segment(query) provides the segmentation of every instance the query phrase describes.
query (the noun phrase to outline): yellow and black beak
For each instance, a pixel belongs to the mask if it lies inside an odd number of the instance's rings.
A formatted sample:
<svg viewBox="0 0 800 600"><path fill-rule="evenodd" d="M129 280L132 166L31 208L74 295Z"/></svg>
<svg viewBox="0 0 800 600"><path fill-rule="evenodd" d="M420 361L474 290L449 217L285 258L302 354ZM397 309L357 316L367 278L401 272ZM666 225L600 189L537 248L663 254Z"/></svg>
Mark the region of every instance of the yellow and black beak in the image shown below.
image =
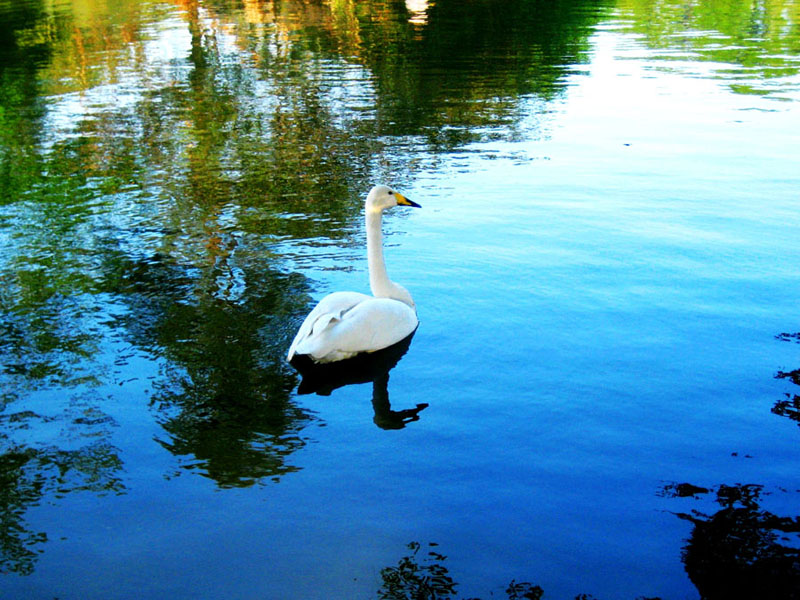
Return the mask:
<svg viewBox="0 0 800 600"><path fill-rule="evenodd" d="M397 205L405 206L409 206L418 208L422 208L420 205L404 197L402 194L395 192L395 196Z"/></svg>

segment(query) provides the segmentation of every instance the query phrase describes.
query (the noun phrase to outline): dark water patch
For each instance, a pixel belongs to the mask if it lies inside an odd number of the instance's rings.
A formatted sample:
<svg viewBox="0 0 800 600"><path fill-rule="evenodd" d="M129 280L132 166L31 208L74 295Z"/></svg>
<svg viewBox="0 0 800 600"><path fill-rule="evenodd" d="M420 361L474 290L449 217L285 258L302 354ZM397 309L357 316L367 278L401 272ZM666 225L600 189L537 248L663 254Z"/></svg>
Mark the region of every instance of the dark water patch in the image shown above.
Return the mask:
<svg viewBox="0 0 800 600"><path fill-rule="evenodd" d="M786 394L786 399L777 401L773 407L772 412L777 415L787 417L797 422L800 427L800 395L796 394Z"/></svg>
<svg viewBox="0 0 800 600"><path fill-rule="evenodd" d="M659 495L676 499L689 499L702 503L704 508L693 508L687 512L676 512L678 517L691 523L693 528L681 555L687 574L704 600L747 599L759 596L789 600L800 598L800 516L763 507L770 502L779 507L793 504L800 491L789 481L773 488L756 483L711 486L705 487L687 483L672 483L664 486ZM798 420L798 395L786 394L787 400L778 401L772 409L772 413ZM787 372L779 371L775 377L799 385L795 371ZM794 341L796 334L783 334L775 337L784 341ZM751 455L745 453L744 458L753 459ZM739 458L739 451L731 455Z"/></svg>
<svg viewBox="0 0 800 600"><path fill-rule="evenodd" d="M376 595L379 600L402 600L416 598L458 598L458 583L451 575L445 563L447 556L441 553L437 543L422 544L418 542L408 543L410 554L402 558L396 566L383 568L380 573L382 584ZM526 582L511 581L504 591L508 600L539 600L543 595L543 590L539 587ZM478 600L478 598L469 596L473 600Z"/></svg>
<svg viewBox="0 0 800 600"><path fill-rule="evenodd" d="M782 341L794 342L795 343L800 343L800 333L782 333L775 337Z"/></svg>

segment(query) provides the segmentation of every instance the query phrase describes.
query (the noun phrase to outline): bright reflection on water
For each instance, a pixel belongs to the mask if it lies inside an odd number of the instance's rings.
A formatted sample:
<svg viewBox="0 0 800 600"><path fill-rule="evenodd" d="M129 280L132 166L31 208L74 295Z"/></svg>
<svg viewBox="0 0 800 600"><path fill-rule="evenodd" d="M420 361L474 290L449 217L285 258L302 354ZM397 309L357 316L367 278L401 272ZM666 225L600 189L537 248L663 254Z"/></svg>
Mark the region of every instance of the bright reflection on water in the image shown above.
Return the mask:
<svg viewBox="0 0 800 600"><path fill-rule="evenodd" d="M0 1L0 355L0 571L8 598L407 598L428 578L440 596L536 597L540 585L548 597L797 598L800 325L798 319L800 100L800 6L791 0L561 2L201 1ZM397 209L385 219L388 269L414 295L422 323L405 355L313 390L284 360L288 342L314 300L335 289L367 290L361 203L372 182L387 181L424 206L413 214Z"/></svg>

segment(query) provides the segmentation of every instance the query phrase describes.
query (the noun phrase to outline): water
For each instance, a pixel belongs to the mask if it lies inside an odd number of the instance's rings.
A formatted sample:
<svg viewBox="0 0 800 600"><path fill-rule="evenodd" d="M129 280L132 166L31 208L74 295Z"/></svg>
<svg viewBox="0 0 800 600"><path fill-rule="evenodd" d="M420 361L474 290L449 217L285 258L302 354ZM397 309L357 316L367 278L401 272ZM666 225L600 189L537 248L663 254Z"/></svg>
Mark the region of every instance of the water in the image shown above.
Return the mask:
<svg viewBox="0 0 800 600"><path fill-rule="evenodd" d="M511 597L509 581L541 586L548 598L665 598L797 597L798 319L800 101L800 18L794 1L514 3L255 2L3 2L0 185L0 342L3 358L0 424L0 584L4 598L406 598L421 575L437 573L440 596L454 583L459 597ZM361 202L372 182L389 181L424 208L393 211L384 221L390 275L413 293L422 325L383 389L369 382L337 388L328 396L298 394L299 377L283 358L297 326L314 301L331 290L367 290Z"/></svg>

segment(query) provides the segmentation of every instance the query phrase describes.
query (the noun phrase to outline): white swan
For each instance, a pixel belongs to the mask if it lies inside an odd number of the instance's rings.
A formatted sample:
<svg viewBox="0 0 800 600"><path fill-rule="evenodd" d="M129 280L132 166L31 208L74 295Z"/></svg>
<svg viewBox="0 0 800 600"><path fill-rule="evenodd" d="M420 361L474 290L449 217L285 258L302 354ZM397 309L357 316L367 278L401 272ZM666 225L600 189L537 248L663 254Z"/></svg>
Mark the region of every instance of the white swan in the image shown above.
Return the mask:
<svg viewBox="0 0 800 600"><path fill-rule="evenodd" d="M295 355L309 355L316 363L327 363L346 359L363 352L372 352L386 348L404 339L416 329L418 321L414 302L406 289L390 280L387 273L382 248L382 211L398 205L420 207L399 193L386 186L379 185L372 188L366 199L365 210L369 278L372 296L356 292L335 292L325 296L304 320L288 351L287 360L291 361Z"/></svg>

